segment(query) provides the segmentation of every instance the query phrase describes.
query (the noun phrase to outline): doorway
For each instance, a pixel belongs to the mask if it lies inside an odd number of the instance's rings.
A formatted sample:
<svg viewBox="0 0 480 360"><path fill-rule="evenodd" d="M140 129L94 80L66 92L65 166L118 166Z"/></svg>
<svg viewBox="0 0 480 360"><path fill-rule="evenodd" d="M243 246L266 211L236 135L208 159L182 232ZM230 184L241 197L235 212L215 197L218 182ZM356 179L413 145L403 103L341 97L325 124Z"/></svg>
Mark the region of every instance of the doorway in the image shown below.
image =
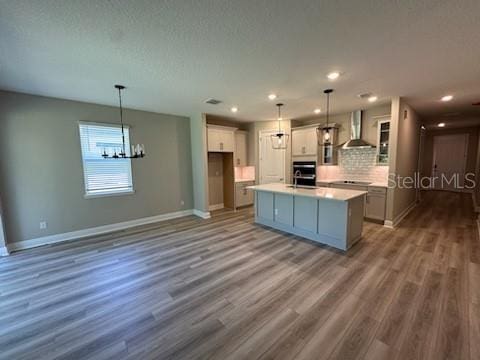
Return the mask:
<svg viewBox="0 0 480 360"><path fill-rule="evenodd" d="M271 135L277 134L277 130L261 130L259 133L259 183L263 184L279 182L285 182L285 165L286 149L273 149Z"/></svg>
<svg viewBox="0 0 480 360"><path fill-rule="evenodd" d="M435 136L433 140L433 157L432 176L434 180L433 187L438 190L460 191L464 186L466 161L466 153L468 145L468 134L455 134L453 135L443 135Z"/></svg>

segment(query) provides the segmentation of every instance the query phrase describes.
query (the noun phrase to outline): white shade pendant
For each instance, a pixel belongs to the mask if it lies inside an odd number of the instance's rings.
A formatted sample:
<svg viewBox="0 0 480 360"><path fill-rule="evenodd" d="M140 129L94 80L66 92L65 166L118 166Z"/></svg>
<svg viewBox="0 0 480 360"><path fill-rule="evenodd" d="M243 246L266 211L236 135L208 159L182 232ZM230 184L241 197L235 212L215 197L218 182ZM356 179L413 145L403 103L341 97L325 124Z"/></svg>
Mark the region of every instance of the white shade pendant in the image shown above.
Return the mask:
<svg viewBox="0 0 480 360"><path fill-rule="evenodd" d="M272 149L286 149L288 145L289 135L284 131L282 131L281 126L282 117L281 116L281 107L284 105L281 103L276 104L276 105L278 109L278 132L272 135L271 136Z"/></svg>

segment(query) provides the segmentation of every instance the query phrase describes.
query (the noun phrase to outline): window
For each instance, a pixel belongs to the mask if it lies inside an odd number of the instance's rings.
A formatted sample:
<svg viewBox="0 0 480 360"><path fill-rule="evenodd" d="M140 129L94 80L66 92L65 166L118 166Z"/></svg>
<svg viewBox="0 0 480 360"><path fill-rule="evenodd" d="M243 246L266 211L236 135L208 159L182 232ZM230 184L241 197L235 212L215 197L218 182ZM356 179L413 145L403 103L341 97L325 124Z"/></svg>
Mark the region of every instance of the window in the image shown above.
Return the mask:
<svg viewBox="0 0 480 360"><path fill-rule="evenodd" d="M90 197L132 193L133 189L131 165L131 159L105 159L101 156L105 150L108 154L119 153L122 148L122 136L121 127L107 124L89 123L79 123L79 127L84 174L85 196ZM129 128L124 126L126 154L130 154Z"/></svg>

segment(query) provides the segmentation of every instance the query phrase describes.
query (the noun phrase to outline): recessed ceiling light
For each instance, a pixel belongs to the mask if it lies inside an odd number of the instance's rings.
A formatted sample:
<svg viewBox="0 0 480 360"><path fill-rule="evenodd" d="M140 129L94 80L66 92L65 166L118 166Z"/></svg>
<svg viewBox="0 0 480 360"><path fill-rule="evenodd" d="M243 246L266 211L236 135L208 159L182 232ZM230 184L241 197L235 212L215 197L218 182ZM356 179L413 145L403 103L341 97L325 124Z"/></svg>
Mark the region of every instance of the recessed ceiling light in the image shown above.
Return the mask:
<svg viewBox="0 0 480 360"><path fill-rule="evenodd" d="M331 80L336 80L340 75L340 73L338 72L332 72L328 74L327 73L327 78Z"/></svg>
<svg viewBox="0 0 480 360"><path fill-rule="evenodd" d="M377 101L378 97L376 96L370 96L368 99L369 102L373 102Z"/></svg>
<svg viewBox="0 0 480 360"><path fill-rule="evenodd" d="M316 108L314 111L315 114L319 114L321 111L321 109L320 108Z"/></svg>
<svg viewBox="0 0 480 360"><path fill-rule="evenodd" d="M441 122L443 123L440 123L436 126L441 127L445 127L445 123Z"/></svg>
<svg viewBox="0 0 480 360"><path fill-rule="evenodd" d="M272 93L268 95L269 100L275 100L277 97L277 95L273 93Z"/></svg>
<svg viewBox="0 0 480 360"><path fill-rule="evenodd" d="M238 108L236 107L232 107L231 110L231 112L236 113L238 110Z"/></svg>
<svg viewBox="0 0 480 360"><path fill-rule="evenodd" d="M454 98L453 97L452 95L445 95L447 96L443 96L441 99L441 101L446 102L450 101Z"/></svg>
<svg viewBox="0 0 480 360"><path fill-rule="evenodd" d="M425 125L421 125L421 129L424 130L426 129Z"/></svg>

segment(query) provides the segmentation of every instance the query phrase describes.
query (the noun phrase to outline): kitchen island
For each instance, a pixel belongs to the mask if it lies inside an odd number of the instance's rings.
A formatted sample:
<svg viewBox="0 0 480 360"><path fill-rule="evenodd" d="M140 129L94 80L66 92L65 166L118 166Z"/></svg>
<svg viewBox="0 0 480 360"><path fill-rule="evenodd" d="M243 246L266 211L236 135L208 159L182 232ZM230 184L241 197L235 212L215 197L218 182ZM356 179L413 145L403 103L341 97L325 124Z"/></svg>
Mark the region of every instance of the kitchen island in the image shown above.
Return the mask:
<svg viewBox="0 0 480 360"><path fill-rule="evenodd" d="M281 183L274 183L247 187L255 192L255 222L264 225L296 235L343 250L347 250L362 237L364 207L366 192L364 191L319 187L305 188L295 187Z"/></svg>

